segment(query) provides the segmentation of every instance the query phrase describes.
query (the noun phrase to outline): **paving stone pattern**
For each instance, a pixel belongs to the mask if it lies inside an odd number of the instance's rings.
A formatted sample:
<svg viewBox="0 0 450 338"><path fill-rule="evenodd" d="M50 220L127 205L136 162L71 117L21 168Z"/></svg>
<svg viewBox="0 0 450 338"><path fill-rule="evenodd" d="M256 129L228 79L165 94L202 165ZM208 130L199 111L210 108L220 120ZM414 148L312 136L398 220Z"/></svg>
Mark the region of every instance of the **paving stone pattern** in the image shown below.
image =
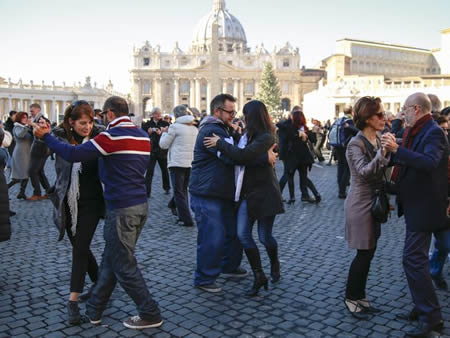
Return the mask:
<svg viewBox="0 0 450 338"><path fill-rule="evenodd" d="M179 226L167 207L169 196L162 193L159 169L156 169L152 197L149 201L149 218L137 245L137 259L153 296L159 303L164 321L162 328L139 331L124 328L122 321L137 313L133 303L120 286L117 287L104 314L102 325L95 327L89 324L70 326L66 324L66 305L68 297L71 266L71 247L67 238L57 243L57 234L52 219L52 207L49 201L29 202L16 200L17 186L11 190L11 208L18 213L12 220L13 235L11 241L0 244L0 337L95 337L144 337L380 337L401 337L410 324L395 320L395 313L411 309L411 301L401 262L405 226L402 219L394 217L382 227L382 234L372 266L367 287L369 299L384 312L368 321L357 321L345 311L343 301L347 272L354 253L348 249L344 237L343 201L337 199L336 166L320 168L314 166L310 176L323 196L321 205L304 204L299 201L299 189L296 187L297 201L293 206L286 206L286 213L276 218L274 233L279 244L282 278L279 284L269 286L269 291L262 291L257 298L247 298L242 293L251 286L252 278L237 280L219 278L218 283L224 288L221 294L210 294L193 288L193 275L196 259L196 228L186 228ZM450 336L450 294L439 290L438 294L446 324L445 336ZM91 247L99 262L104 244L102 235L103 227L100 223ZM46 171L54 181L53 162L49 160ZM262 251L264 270L269 273L268 256ZM250 269L244 257L243 266ZM443 274L448 278L448 265ZM281 173L280 163L276 169Z"/></svg>

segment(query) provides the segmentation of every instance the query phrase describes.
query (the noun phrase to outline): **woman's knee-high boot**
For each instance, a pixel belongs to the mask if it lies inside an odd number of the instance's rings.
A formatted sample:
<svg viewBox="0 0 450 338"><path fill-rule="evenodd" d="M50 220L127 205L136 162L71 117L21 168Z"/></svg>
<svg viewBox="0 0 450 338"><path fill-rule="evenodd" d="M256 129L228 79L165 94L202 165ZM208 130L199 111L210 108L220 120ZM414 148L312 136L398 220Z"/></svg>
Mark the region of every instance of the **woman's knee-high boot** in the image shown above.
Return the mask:
<svg viewBox="0 0 450 338"><path fill-rule="evenodd" d="M274 247L266 247L267 252L270 260L271 266L271 282L274 283L278 282L280 279L280 263L278 257L278 247L276 246Z"/></svg>
<svg viewBox="0 0 450 338"><path fill-rule="evenodd" d="M250 248L245 250L245 252L254 274L254 281L252 289L247 292L247 296L253 297L257 295L261 287L264 286L265 290L268 290L268 281L266 277L262 268L260 254L258 248Z"/></svg>

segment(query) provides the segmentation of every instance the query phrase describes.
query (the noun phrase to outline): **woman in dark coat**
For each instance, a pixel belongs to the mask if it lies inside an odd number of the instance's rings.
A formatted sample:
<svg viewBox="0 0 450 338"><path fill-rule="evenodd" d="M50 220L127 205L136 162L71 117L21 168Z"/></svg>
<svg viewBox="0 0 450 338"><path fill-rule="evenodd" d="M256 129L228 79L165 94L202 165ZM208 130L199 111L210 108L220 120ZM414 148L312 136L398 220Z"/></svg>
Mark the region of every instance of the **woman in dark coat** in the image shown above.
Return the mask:
<svg viewBox="0 0 450 338"><path fill-rule="evenodd" d="M308 171L314 162L313 156L308 145L309 140L308 135L309 131L306 125L306 120L303 111L293 111L291 119L279 126L281 132L285 135L287 146L287 150L285 163L288 174L288 185L290 197L289 204L295 203L294 180L295 171L298 171L300 176L300 188L302 196L301 200L310 203L318 203L321 201L321 197L311 180L308 177ZM313 192L315 199L311 198L309 195L308 188Z"/></svg>
<svg viewBox="0 0 450 338"><path fill-rule="evenodd" d="M274 169L269 165L264 167L235 166L236 188L235 201L239 203L237 219L237 229L238 237L243 247L255 277L252 289L248 292L248 296L255 296L263 285L267 291L268 281L262 268L260 254L252 235L253 224L258 220L258 233L260 242L265 246L271 263L271 275L273 283L278 282L280 278L280 265L278 257L278 245L272 234L275 216L284 212L280 189ZM261 101L251 101L244 106L243 111L247 128L245 133L239 141L238 146L234 146L216 136L205 138L204 143L207 148L215 147L237 163L241 163L255 160L275 146L274 128L265 106Z"/></svg>
<svg viewBox="0 0 450 338"><path fill-rule="evenodd" d="M377 133L384 129L385 115L380 98L364 97L356 102L354 119L356 127L361 130L348 144L346 154L351 174L351 183L350 190L345 202L345 235L349 248L357 250L357 254L351 264L349 271L346 291L345 304L349 312L358 319L366 319L370 313L378 312L370 304L366 297L365 289L371 262L374 255L382 227L373 218L371 212L371 206L373 198L373 190L383 184L383 173L389 162L389 157L381 146L381 141Z"/></svg>
<svg viewBox="0 0 450 338"><path fill-rule="evenodd" d="M72 257L72 269L70 287L70 295L67 307L69 324L79 324L81 319L78 305L79 297L83 290L87 272L92 282L96 283L98 279L98 266L95 258L90 249L90 245L100 219L104 213L104 205L103 192L98 173L98 161L94 160L80 163L70 163L56 155L55 167L57 176L55 186L50 190L49 197L54 205L54 220L59 232L59 241L63 238L66 231L73 248ZM85 101L77 101L66 109L63 123L52 132L62 141L76 146L85 142L94 137L102 131L99 126L94 126L94 113L92 107Z"/></svg>
<svg viewBox="0 0 450 338"><path fill-rule="evenodd" d="M10 213L9 208L9 204L8 187L6 183L6 179L4 173L5 168L7 164L8 158L8 152L6 148L1 147L5 134L2 128L0 126L0 242L9 240L11 235Z"/></svg>

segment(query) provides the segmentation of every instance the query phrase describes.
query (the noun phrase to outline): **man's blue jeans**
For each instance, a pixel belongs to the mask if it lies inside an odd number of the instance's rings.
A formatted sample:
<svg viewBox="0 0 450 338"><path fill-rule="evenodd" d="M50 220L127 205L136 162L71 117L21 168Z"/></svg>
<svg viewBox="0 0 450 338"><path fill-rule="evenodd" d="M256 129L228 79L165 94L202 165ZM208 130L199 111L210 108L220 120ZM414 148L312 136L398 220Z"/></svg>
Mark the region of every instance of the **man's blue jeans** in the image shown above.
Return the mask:
<svg viewBox="0 0 450 338"><path fill-rule="evenodd" d="M430 260L430 271L432 278L437 279L442 278L442 271L446 261L450 252L450 230L447 230L434 233L435 239L435 247L434 251Z"/></svg>
<svg viewBox="0 0 450 338"><path fill-rule="evenodd" d="M117 283L118 282L135 303L141 318L148 321L160 319L160 312L157 304L152 298L149 292L134 255L135 248L138 238L147 219L148 205L145 203L140 205L127 208L111 210L107 210L104 227L104 231L105 247L99 271L99 278L86 305L86 313L90 319L95 319L100 318Z"/></svg>
<svg viewBox="0 0 450 338"><path fill-rule="evenodd" d="M250 219L248 215L247 201L243 200L240 205L238 210L237 219L237 229L238 237L242 245L245 249L252 248L257 248L257 247L252 235L252 231L255 220ZM277 247L277 243L275 239L272 234L273 224L274 224L275 216L271 216L269 217L265 217L257 220L258 222L258 234L260 242L267 248L273 248Z"/></svg>
<svg viewBox="0 0 450 338"><path fill-rule="evenodd" d="M214 283L221 272L226 273L235 271L240 265L243 252L242 247L237 237L236 226L236 215L233 202L226 200L215 198L208 198L191 194L191 207L195 215L198 230L197 245L197 267L195 272L194 283L195 286L206 285Z"/></svg>

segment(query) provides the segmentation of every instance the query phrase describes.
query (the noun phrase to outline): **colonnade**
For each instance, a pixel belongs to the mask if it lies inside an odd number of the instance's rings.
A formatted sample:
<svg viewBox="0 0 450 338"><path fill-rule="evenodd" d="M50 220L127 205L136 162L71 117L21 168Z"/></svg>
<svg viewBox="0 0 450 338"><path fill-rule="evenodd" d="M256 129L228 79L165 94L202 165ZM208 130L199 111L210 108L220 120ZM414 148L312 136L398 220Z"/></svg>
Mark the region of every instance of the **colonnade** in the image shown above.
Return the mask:
<svg viewBox="0 0 450 338"><path fill-rule="evenodd" d="M187 78L176 77L170 79L156 78L152 79L151 97L153 101L153 105L160 107L167 111L180 104L186 104L197 109L209 111L209 104L214 96L218 94L211 91L211 81L205 77ZM221 92L231 94L237 99L236 106L237 111L241 110L249 98L254 98L258 90L258 82L254 79L242 79L230 78L221 80ZM143 93L144 81L150 80L140 80L140 94L143 95L139 101L143 103L147 94ZM252 82L251 90L246 91L246 84ZM172 107L168 108L167 102L170 102ZM189 85L187 88L186 81Z"/></svg>
<svg viewBox="0 0 450 338"><path fill-rule="evenodd" d="M63 114L66 107L71 104L71 100L54 100L36 99L26 98L0 97L0 119L5 120L11 110L29 112L30 105L34 103L38 103L41 107L41 111L48 117L51 122L59 123L59 115Z"/></svg>

